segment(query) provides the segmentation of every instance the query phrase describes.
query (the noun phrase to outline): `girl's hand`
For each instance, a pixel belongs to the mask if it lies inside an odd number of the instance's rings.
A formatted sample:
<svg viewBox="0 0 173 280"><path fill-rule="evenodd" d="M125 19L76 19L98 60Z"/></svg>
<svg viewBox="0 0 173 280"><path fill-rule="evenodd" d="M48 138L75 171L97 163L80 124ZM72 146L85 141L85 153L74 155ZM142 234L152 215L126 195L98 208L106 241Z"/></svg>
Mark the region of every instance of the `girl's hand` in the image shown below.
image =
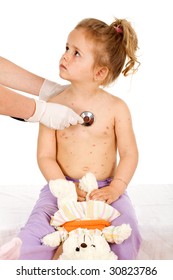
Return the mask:
<svg viewBox="0 0 173 280"><path fill-rule="evenodd" d="M90 194L89 198L92 200L99 200L104 201L109 204L110 204L118 199L120 195L117 191L115 187L110 185L109 185L107 186L106 186L102 188L95 190L93 190Z"/></svg>
<svg viewBox="0 0 173 280"><path fill-rule="evenodd" d="M86 200L86 195L87 193L86 192L82 190L78 187L79 183L75 182L76 190L78 198L78 201L81 202Z"/></svg>

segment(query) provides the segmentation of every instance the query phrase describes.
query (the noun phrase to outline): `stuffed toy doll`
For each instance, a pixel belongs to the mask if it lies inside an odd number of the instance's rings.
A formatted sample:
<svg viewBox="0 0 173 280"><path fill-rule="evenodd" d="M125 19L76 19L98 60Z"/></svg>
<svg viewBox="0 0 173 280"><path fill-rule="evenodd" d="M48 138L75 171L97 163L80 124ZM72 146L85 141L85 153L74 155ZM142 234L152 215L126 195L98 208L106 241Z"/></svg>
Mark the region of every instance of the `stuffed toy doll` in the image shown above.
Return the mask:
<svg viewBox="0 0 173 280"><path fill-rule="evenodd" d="M49 186L52 193L57 199L58 207L59 209L51 219L51 224L56 230L56 231L47 235L42 239L42 243L48 246L55 247L63 243L62 252L58 259L63 260L80 260L89 259L100 260L98 259L116 260L117 256L110 249L109 243L113 243L120 244L131 235L131 228L129 224L123 224L117 227L111 226L111 222L121 214L114 208L103 201L89 200L89 195L92 190L99 188L95 176L91 173L87 173L79 182L79 187L83 190L87 192L86 201L82 202L78 202L75 184L73 182L61 179L54 180L49 182Z"/></svg>

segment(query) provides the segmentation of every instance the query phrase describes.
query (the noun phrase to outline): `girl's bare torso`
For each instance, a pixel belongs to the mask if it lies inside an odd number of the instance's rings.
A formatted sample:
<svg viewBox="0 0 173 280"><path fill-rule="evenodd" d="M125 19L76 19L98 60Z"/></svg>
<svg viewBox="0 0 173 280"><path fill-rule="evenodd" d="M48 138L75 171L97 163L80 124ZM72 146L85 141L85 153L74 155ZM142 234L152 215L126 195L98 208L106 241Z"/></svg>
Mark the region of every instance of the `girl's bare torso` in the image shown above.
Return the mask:
<svg viewBox="0 0 173 280"><path fill-rule="evenodd" d="M94 115L94 123L90 126L84 126L80 124L68 128L62 131L56 131L57 145L57 161L65 175L79 179L88 172L94 173L97 179L100 180L113 176L116 168L116 151L117 149L115 131L115 118L116 102L117 98L101 90L101 93L85 102L76 99L70 98L64 93L60 94L51 100L51 101L65 105L71 108L80 114L84 111L91 111Z"/></svg>

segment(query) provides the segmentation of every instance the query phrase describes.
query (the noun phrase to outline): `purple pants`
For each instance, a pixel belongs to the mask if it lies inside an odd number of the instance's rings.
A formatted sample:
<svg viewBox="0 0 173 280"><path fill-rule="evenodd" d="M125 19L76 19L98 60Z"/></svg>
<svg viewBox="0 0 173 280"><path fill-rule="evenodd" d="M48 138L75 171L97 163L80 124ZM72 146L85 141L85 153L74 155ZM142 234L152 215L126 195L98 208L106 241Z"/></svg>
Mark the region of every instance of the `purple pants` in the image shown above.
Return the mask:
<svg viewBox="0 0 173 280"><path fill-rule="evenodd" d="M38 200L25 226L20 230L19 237L22 241L21 253L19 259L24 260L51 260L57 248L46 246L41 243L41 239L46 235L56 230L50 225L50 219L54 214L57 210L57 200L52 194L49 189L49 185L45 185L42 189ZM132 204L126 192L116 201L110 204L115 208L122 214L119 217L113 220L111 224L115 226L120 225L124 223L129 223L132 229L132 233L130 237L121 244L110 244L112 251L117 255L119 260L135 260L140 246L141 240L136 217ZM111 178L103 181L98 181L99 188L103 187L107 185L111 182ZM67 178L69 180L78 181L73 179Z"/></svg>

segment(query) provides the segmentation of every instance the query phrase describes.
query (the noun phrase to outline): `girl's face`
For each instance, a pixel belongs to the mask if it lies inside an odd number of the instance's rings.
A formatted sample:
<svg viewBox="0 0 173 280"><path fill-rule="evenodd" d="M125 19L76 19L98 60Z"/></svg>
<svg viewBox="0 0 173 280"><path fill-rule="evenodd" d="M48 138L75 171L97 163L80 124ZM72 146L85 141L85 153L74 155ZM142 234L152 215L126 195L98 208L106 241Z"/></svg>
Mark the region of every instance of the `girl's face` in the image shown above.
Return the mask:
<svg viewBox="0 0 173 280"><path fill-rule="evenodd" d="M69 34L66 45L66 50L62 57L61 57L59 65L60 73L60 77L69 81L72 83L74 82L83 83L87 83L91 81L93 81L94 69L93 70L94 62L94 57L93 48L94 46L92 41L86 38L85 33L83 29L75 29Z"/></svg>

